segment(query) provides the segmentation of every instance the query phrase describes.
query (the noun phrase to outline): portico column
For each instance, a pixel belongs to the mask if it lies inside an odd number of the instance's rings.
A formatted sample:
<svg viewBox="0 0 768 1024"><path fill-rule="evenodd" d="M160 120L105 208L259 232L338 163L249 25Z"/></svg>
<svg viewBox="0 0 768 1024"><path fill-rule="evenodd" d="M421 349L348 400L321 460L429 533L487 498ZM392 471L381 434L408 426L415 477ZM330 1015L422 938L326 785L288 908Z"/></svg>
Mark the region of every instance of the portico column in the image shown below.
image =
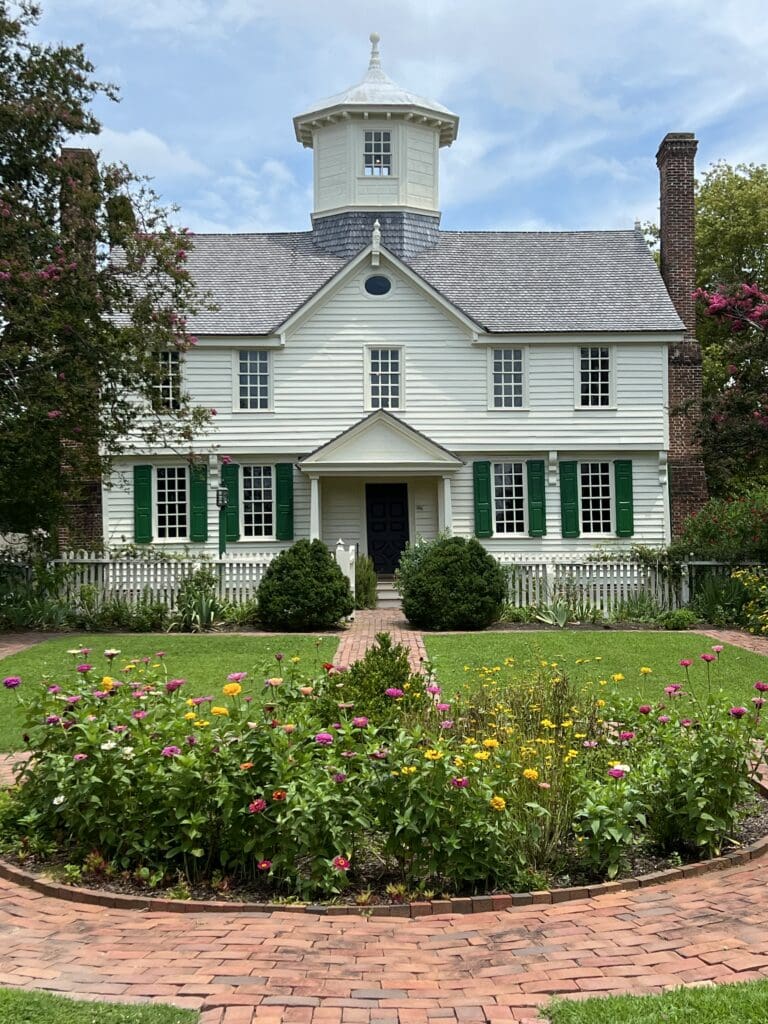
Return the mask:
<svg viewBox="0 0 768 1024"><path fill-rule="evenodd" d="M451 480L449 475L442 475L442 500L441 505L442 517L442 522L439 523L440 531L448 534L452 534L452 511Z"/></svg>
<svg viewBox="0 0 768 1024"><path fill-rule="evenodd" d="M319 477L316 475L310 475L310 540L320 539L321 506L320 503L320 490Z"/></svg>

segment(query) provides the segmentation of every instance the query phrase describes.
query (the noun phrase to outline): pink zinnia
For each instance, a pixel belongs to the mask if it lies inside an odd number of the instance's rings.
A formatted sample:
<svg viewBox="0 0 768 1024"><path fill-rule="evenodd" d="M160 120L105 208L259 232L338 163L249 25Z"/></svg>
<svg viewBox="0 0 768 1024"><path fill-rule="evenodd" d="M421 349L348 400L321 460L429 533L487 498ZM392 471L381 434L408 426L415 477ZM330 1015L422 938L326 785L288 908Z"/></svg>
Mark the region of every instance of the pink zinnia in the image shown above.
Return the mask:
<svg viewBox="0 0 768 1024"><path fill-rule="evenodd" d="M73 757L73 762L80 762L88 758L88 755L84 753L76 753Z"/></svg>
<svg viewBox="0 0 768 1024"><path fill-rule="evenodd" d="M691 666L692 664L692 660L688 659L683 659L679 661L679 665L682 667L687 668Z"/></svg>
<svg viewBox="0 0 768 1024"><path fill-rule="evenodd" d="M710 653L704 653L700 655L700 659L708 663L709 663L715 660L715 655Z"/></svg>
<svg viewBox="0 0 768 1024"><path fill-rule="evenodd" d="M317 744L326 746L332 744L334 740L333 735L327 732L321 732L315 735L315 741Z"/></svg>
<svg viewBox="0 0 768 1024"><path fill-rule="evenodd" d="M213 697L209 696L203 696L199 697L192 698L192 702L193 706L198 707L204 703L208 702L212 702Z"/></svg>
<svg viewBox="0 0 768 1024"><path fill-rule="evenodd" d="M352 719L352 723L353 727L358 728L366 728L369 722L368 718L363 716L359 716Z"/></svg>
<svg viewBox="0 0 768 1024"><path fill-rule="evenodd" d="M77 673L86 674L92 670L92 665L85 663L77 666L76 669Z"/></svg>
<svg viewBox="0 0 768 1024"><path fill-rule="evenodd" d="M664 688L664 692L669 696L676 696L680 694L682 687L680 684L672 684Z"/></svg>
<svg viewBox="0 0 768 1024"><path fill-rule="evenodd" d="M766 702L765 698L759 697L753 697L751 701L755 707L759 710L764 706Z"/></svg>
<svg viewBox="0 0 768 1024"><path fill-rule="evenodd" d="M66 698L66 704L73 705L81 701L82 697L79 695L71 695Z"/></svg>
<svg viewBox="0 0 768 1024"><path fill-rule="evenodd" d="M165 688L167 693L172 693L178 690L187 682L183 679L172 679L166 683Z"/></svg>
<svg viewBox="0 0 768 1024"><path fill-rule="evenodd" d="M163 748L162 752L162 756L169 758L175 757L181 754L181 750L178 746L170 745Z"/></svg>
<svg viewBox="0 0 768 1024"><path fill-rule="evenodd" d="M346 781L347 777L346 773L342 772L338 772L332 775L332 780L336 783L342 783Z"/></svg>
<svg viewBox="0 0 768 1024"><path fill-rule="evenodd" d="M680 725L683 727L690 727L692 724L692 720L687 718L683 718L682 720L681 718Z"/></svg>
<svg viewBox="0 0 768 1024"><path fill-rule="evenodd" d="M249 813L254 814L261 813L266 810L267 804L265 800L261 798L259 798L250 803L248 807Z"/></svg>
<svg viewBox="0 0 768 1024"><path fill-rule="evenodd" d="M452 787L462 789L468 787L469 783L469 777L452 777L450 783Z"/></svg>
<svg viewBox="0 0 768 1024"><path fill-rule="evenodd" d="M609 769L608 772L609 776L618 779L625 778L626 772L622 767L616 766Z"/></svg>
<svg viewBox="0 0 768 1024"><path fill-rule="evenodd" d="M444 730L453 728L454 723L453 720L444 720L439 723L439 727Z"/></svg>
<svg viewBox="0 0 768 1024"><path fill-rule="evenodd" d="M137 709L132 712L132 718L139 720L147 717L148 712L143 709Z"/></svg>
<svg viewBox="0 0 768 1024"><path fill-rule="evenodd" d="M395 687L390 687L385 690L385 695L391 698L396 699L401 698L404 694L403 690Z"/></svg>
<svg viewBox="0 0 768 1024"><path fill-rule="evenodd" d="M60 717L56 715L48 715L45 720L46 724L52 725L56 725L60 723Z"/></svg>
<svg viewBox="0 0 768 1024"><path fill-rule="evenodd" d="M236 672L228 675L226 680L229 682L240 683L247 678L248 672Z"/></svg>
<svg viewBox="0 0 768 1024"><path fill-rule="evenodd" d="M442 702L435 705L437 711L446 712L450 710L451 705L448 703L442 703Z"/></svg>
<svg viewBox="0 0 768 1024"><path fill-rule="evenodd" d="M339 855L332 860L332 866L339 871L348 871L352 863L346 857Z"/></svg>
<svg viewBox="0 0 768 1024"><path fill-rule="evenodd" d="M595 749L598 745L598 741L594 740L585 740L582 744L584 748L589 749Z"/></svg>
<svg viewBox="0 0 768 1024"><path fill-rule="evenodd" d="M641 714L646 715L652 711L652 706L645 704L640 706L639 706L638 710Z"/></svg>
<svg viewBox="0 0 768 1024"><path fill-rule="evenodd" d="M635 738L635 732L631 731L622 731L619 735L619 739L623 742L628 742Z"/></svg>
<svg viewBox="0 0 768 1024"><path fill-rule="evenodd" d="M719 655L723 650L723 645L714 645L712 648L713 652L714 652Z"/></svg>
<svg viewBox="0 0 768 1024"><path fill-rule="evenodd" d="M662 724L666 724L670 722L670 717L666 715L660 715L657 720L658 722Z"/></svg>
<svg viewBox="0 0 768 1024"><path fill-rule="evenodd" d="M768 683L763 682L758 680L754 685L754 689L760 692L768 692Z"/></svg>
<svg viewBox="0 0 768 1024"><path fill-rule="evenodd" d="M263 860L258 862L257 866L259 871L269 871L273 863L269 860Z"/></svg>
<svg viewBox="0 0 768 1024"><path fill-rule="evenodd" d="M49 687L47 693L53 694L57 694L61 692L61 688L57 685L53 685Z"/></svg>
<svg viewBox="0 0 768 1024"><path fill-rule="evenodd" d="M435 684L432 684L426 687L427 692L432 695L437 695L441 693L441 688Z"/></svg>
<svg viewBox="0 0 768 1024"><path fill-rule="evenodd" d="M747 708L740 706L736 706L729 709L729 714L733 717L739 719L747 714Z"/></svg>
<svg viewBox="0 0 768 1024"><path fill-rule="evenodd" d="M21 685L22 681L20 677L16 676L6 677L4 680L4 684L5 688L10 689L14 689Z"/></svg>

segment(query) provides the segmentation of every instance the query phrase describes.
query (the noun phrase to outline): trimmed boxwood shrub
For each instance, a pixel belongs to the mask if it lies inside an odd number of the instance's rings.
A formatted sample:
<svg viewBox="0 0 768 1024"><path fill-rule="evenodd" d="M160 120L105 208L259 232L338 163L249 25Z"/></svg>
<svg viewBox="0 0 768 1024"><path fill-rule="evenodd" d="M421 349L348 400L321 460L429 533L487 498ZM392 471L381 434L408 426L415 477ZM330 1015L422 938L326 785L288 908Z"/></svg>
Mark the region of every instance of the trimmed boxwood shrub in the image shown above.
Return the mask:
<svg viewBox="0 0 768 1024"><path fill-rule="evenodd" d="M258 615L260 623L269 630L303 631L330 628L353 611L354 606L349 584L327 547L319 540L302 539L276 557L267 568L258 590Z"/></svg>
<svg viewBox="0 0 768 1024"><path fill-rule="evenodd" d="M477 540L457 537L443 537L431 542L423 543L405 552L397 573L397 585L403 599L403 610L410 623L417 628L439 630L485 628L500 617L507 592L506 572Z"/></svg>

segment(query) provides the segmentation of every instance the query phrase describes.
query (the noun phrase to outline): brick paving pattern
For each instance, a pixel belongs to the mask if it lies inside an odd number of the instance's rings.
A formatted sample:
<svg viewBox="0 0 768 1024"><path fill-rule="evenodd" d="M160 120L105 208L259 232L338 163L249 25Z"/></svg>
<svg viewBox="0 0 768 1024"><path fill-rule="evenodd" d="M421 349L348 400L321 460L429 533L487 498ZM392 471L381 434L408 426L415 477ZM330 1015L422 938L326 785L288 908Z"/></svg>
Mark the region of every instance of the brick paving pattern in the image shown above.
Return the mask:
<svg viewBox="0 0 768 1024"><path fill-rule="evenodd" d="M364 656L367 649L373 645L377 633L386 632L390 634L394 643L401 644L407 648L409 653L409 661L412 671L419 672L426 657L424 642L421 634L410 629L400 608L357 611L351 625L340 641L334 660L334 665L347 667Z"/></svg>

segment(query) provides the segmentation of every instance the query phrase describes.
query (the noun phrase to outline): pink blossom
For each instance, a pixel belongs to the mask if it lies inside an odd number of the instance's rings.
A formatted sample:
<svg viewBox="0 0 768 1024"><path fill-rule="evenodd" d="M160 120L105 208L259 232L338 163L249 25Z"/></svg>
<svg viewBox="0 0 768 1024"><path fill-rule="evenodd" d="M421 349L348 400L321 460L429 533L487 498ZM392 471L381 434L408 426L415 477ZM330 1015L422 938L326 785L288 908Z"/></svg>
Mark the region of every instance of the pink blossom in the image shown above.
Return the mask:
<svg viewBox="0 0 768 1024"><path fill-rule="evenodd" d="M315 742L320 745L325 746L331 745L334 740L333 735L327 732L321 732L315 735Z"/></svg>
<svg viewBox="0 0 768 1024"><path fill-rule="evenodd" d="M714 652L718 655L724 650L723 645L713 645L712 650Z"/></svg>
<svg viewBox="0 0 768 1024"><path fill-rule="evenodd" d="M212 696L202 696L198 697L192 698L192 702L193 706L198 707L204 703L208 702L212 702L213 698Z"/></svg>
<svg viewBox="0 0 768 1024"><path fill-rule="evenodd" d="M88 758L88 755L84 753L76 753L73 757L73 762L80 762Z"/></svg>
<svg viewBox="0 0 768 1024"><path fill-rule="evenodd" d="M91 671L93 667L92 665L83 663L75 668L78 673L85 674Z"/></svg>
<svg viewBox="0 0 768 1024"><path fill-rule="evenodd" d="M668 724L671 720L669 716L667 715L660 715L657 720L659 723L664 724Z"/></svg>
<svg viewBox="0 0 768 1024"><path fill-rule="evenodd" d="M148 713L145 709L137 709L132 712L132 718L136 720L140 720L147 717Z"/></svg>
<svg viewBox="0 0 768 1024"><path fill-rule="evenodd" d="M551 788L551 784L545 781L543 781L538 783L538 788L539 788L543 790L547 790Z"/></svg>
<svg viewBox="0 0 768 1024"><path fill-rule="evenodd" d="M187 682L183 679L172 679L166 683L165 688L166 692L170 694L178 690Z"/></svg>
<svg viewBox="0 0 768 1024"><path fill-rule="evenodd" d="M358 728L364 728L368 726L369 722L368 718L363 716L359 716L352 719L352 723L353 727Z"/></svg>
<svg viewBox="0 0 768 1024"><path fill-rule="evenodd" d="M664 688L664 692L669 696L677 696L681 694L682 688L682 684L672 684Z"/></svg>
<svg viewBox="0 0 768 1024"><path fill-rule="evenodd" d="M453 728L454 724L453 720L444 720L439 723L439 727L444 730L447 730Z"/></svg>
<svg viewBox="0 0 768 1024"><path fill-rule="evenodd" d="M82 697L79 695L71 695L66 698L66 703L70 705L74 705L81 701Z"/></svg>
<svg viewBox="0 0 768 1024"><path fill-rule="evenodd" d="M623 731L619 733L619 737L620 741L624 742L628 742L635 738L635 732L631 731Z"/></svg>
<svg viewBox="0 0 768 1024"><path fill-rule="evenodd" d="M754 685L754 689L760 692L768 692L768 683L763 682L758 680Z"/></svg>
<svg viewBox="0 0 768 1024"><path fill-rule="evenodd" d="M645 715L649 714L652 710L651 705L644 704L644 705L639 706L638 710L641 714Z"/></svg>
<svg viewBox="0 0 768 1024"><path fill-rule="evenodd" d="M260 797L249 804L248 809L251 814L256 814L261 813L267 809L267 802Z"/></svg>
<svg viewBox="0 0 768 1024"><path fill-rule="evenodd" d="M45 723L51 725L56 725L60 723L60 717L56 715L50 715L45 718Z"/></svg>
<svg viewBox="0 0 768 1024"><path fill-rule="evenodd" d="M345 856L338 855L331 862L333 867L337 870L346 872L351 867L351 863Z"/></svg>
<svg viewBox="0 0 768 1024"><path fill-rule="evenodd" d="M435 706L437 711L446 712L450 710L451 705L448 703L437 703Z"/></svg>
<svg viewBox="0 0 768 1024"><path fill-rule="evenodd" d="M393 699L398 699L404 696L404 691L398 688L394 687L390 687L385 690L385 695Z"/></svg>
<svg viewBox="0 0 768 1024"><path fill-rule="evenodd" d="M594 740L585 740L582 744L584 748L589 749L595 749L598 745L598 741Z"/></svg>
<svg viewBox="0 0 768 1024"><path fill-rule="evenodd" d="M56 409L48 411L47 415L47 419L54 420L60 418L62 414L61 410Z"/></svg>
<svg viewBox="0 0 768 1024"><path fill-rule="evenodd" d="M454 777L449 781L452 787L460 789L467 788L469 784L469 777Z"/></svg>
<svg viewBox="0 0 768 1024"><path fill-rule="evenodd" d="M700 659L706 662L706 663L710 663L716 660L715 655L710 653L704 653L700 655Z"/></svg>
<svg viewBox="0 0 768 1024"><path fill-rule="evenodd" d="M764 706L766 702L765 698L759 697L752 697L751 701L755 707L759 710Z"/></svg>
<svg viewBox="0 0 768 1024"><path fill-rule="evenodd" d="M435 684L432 684L426 687L426 692L432 695L437 695L441 693L441 688Z"/></svg>
<svg viewBox="0 0 768 1024"><path fill-rule="evenodd" d="M733 717L739 719L747 714L747 708L740 706L736 706L729 709L729 714Z"/></svg>
<svg viewBox="0 0 768 1024"><path fill-rule="evenodd" d="M693 663L691 659L683 659L679 661L679 665L684 668L686 668L690 667Z"/></svg>
<svg viewBox="0 0 768 1024"><path fill-rule="evenodd" d="M10 677L6 677L3 682L4 687L8 689L14 689L20 686L22 681L20 677L16 676L12 676Z"/></svg>
<svg viewBox="0 0 768 1024"><path fill-rule="evenodd" d="M61 692L61 687L55 684L48 687L47 692L51 694L57 694Z"/></svg>
<svg viewBox="0 0 768 1024"><path fill-rule="evenodd" d="M627 773L623 767L619 766L616 766L609 769L608 772L609 776L618 779L624 778Z"/></svg>
<svg viewBox="0 0 768 1024"><path fill-rule="evenodd" d="M247 678L248 672L236 672L228 675L226 680L229 682L240 683Z"/></svg>
<svg viewBox="0 0 768 1024"><path fill-rule="evenodd" d="M169 758L175 757L181 754L181 750L178 746L170 745L163 748L162 752L162 756Z"/></svg>
<svg viewBox="0 0 768 1024"><path fill-rule="evenodd" d="M342 783L346 781L347 777L346 773L342 772L338 772L332 775L332 780L336 783Z"/></svg>
<svg viewBox="0 0 768 1024"><path fill-rule="evenodd" d="M681 726L686 728L691 726L693 724L691 719L687 718L683 718L680 722Z"/></svg>

